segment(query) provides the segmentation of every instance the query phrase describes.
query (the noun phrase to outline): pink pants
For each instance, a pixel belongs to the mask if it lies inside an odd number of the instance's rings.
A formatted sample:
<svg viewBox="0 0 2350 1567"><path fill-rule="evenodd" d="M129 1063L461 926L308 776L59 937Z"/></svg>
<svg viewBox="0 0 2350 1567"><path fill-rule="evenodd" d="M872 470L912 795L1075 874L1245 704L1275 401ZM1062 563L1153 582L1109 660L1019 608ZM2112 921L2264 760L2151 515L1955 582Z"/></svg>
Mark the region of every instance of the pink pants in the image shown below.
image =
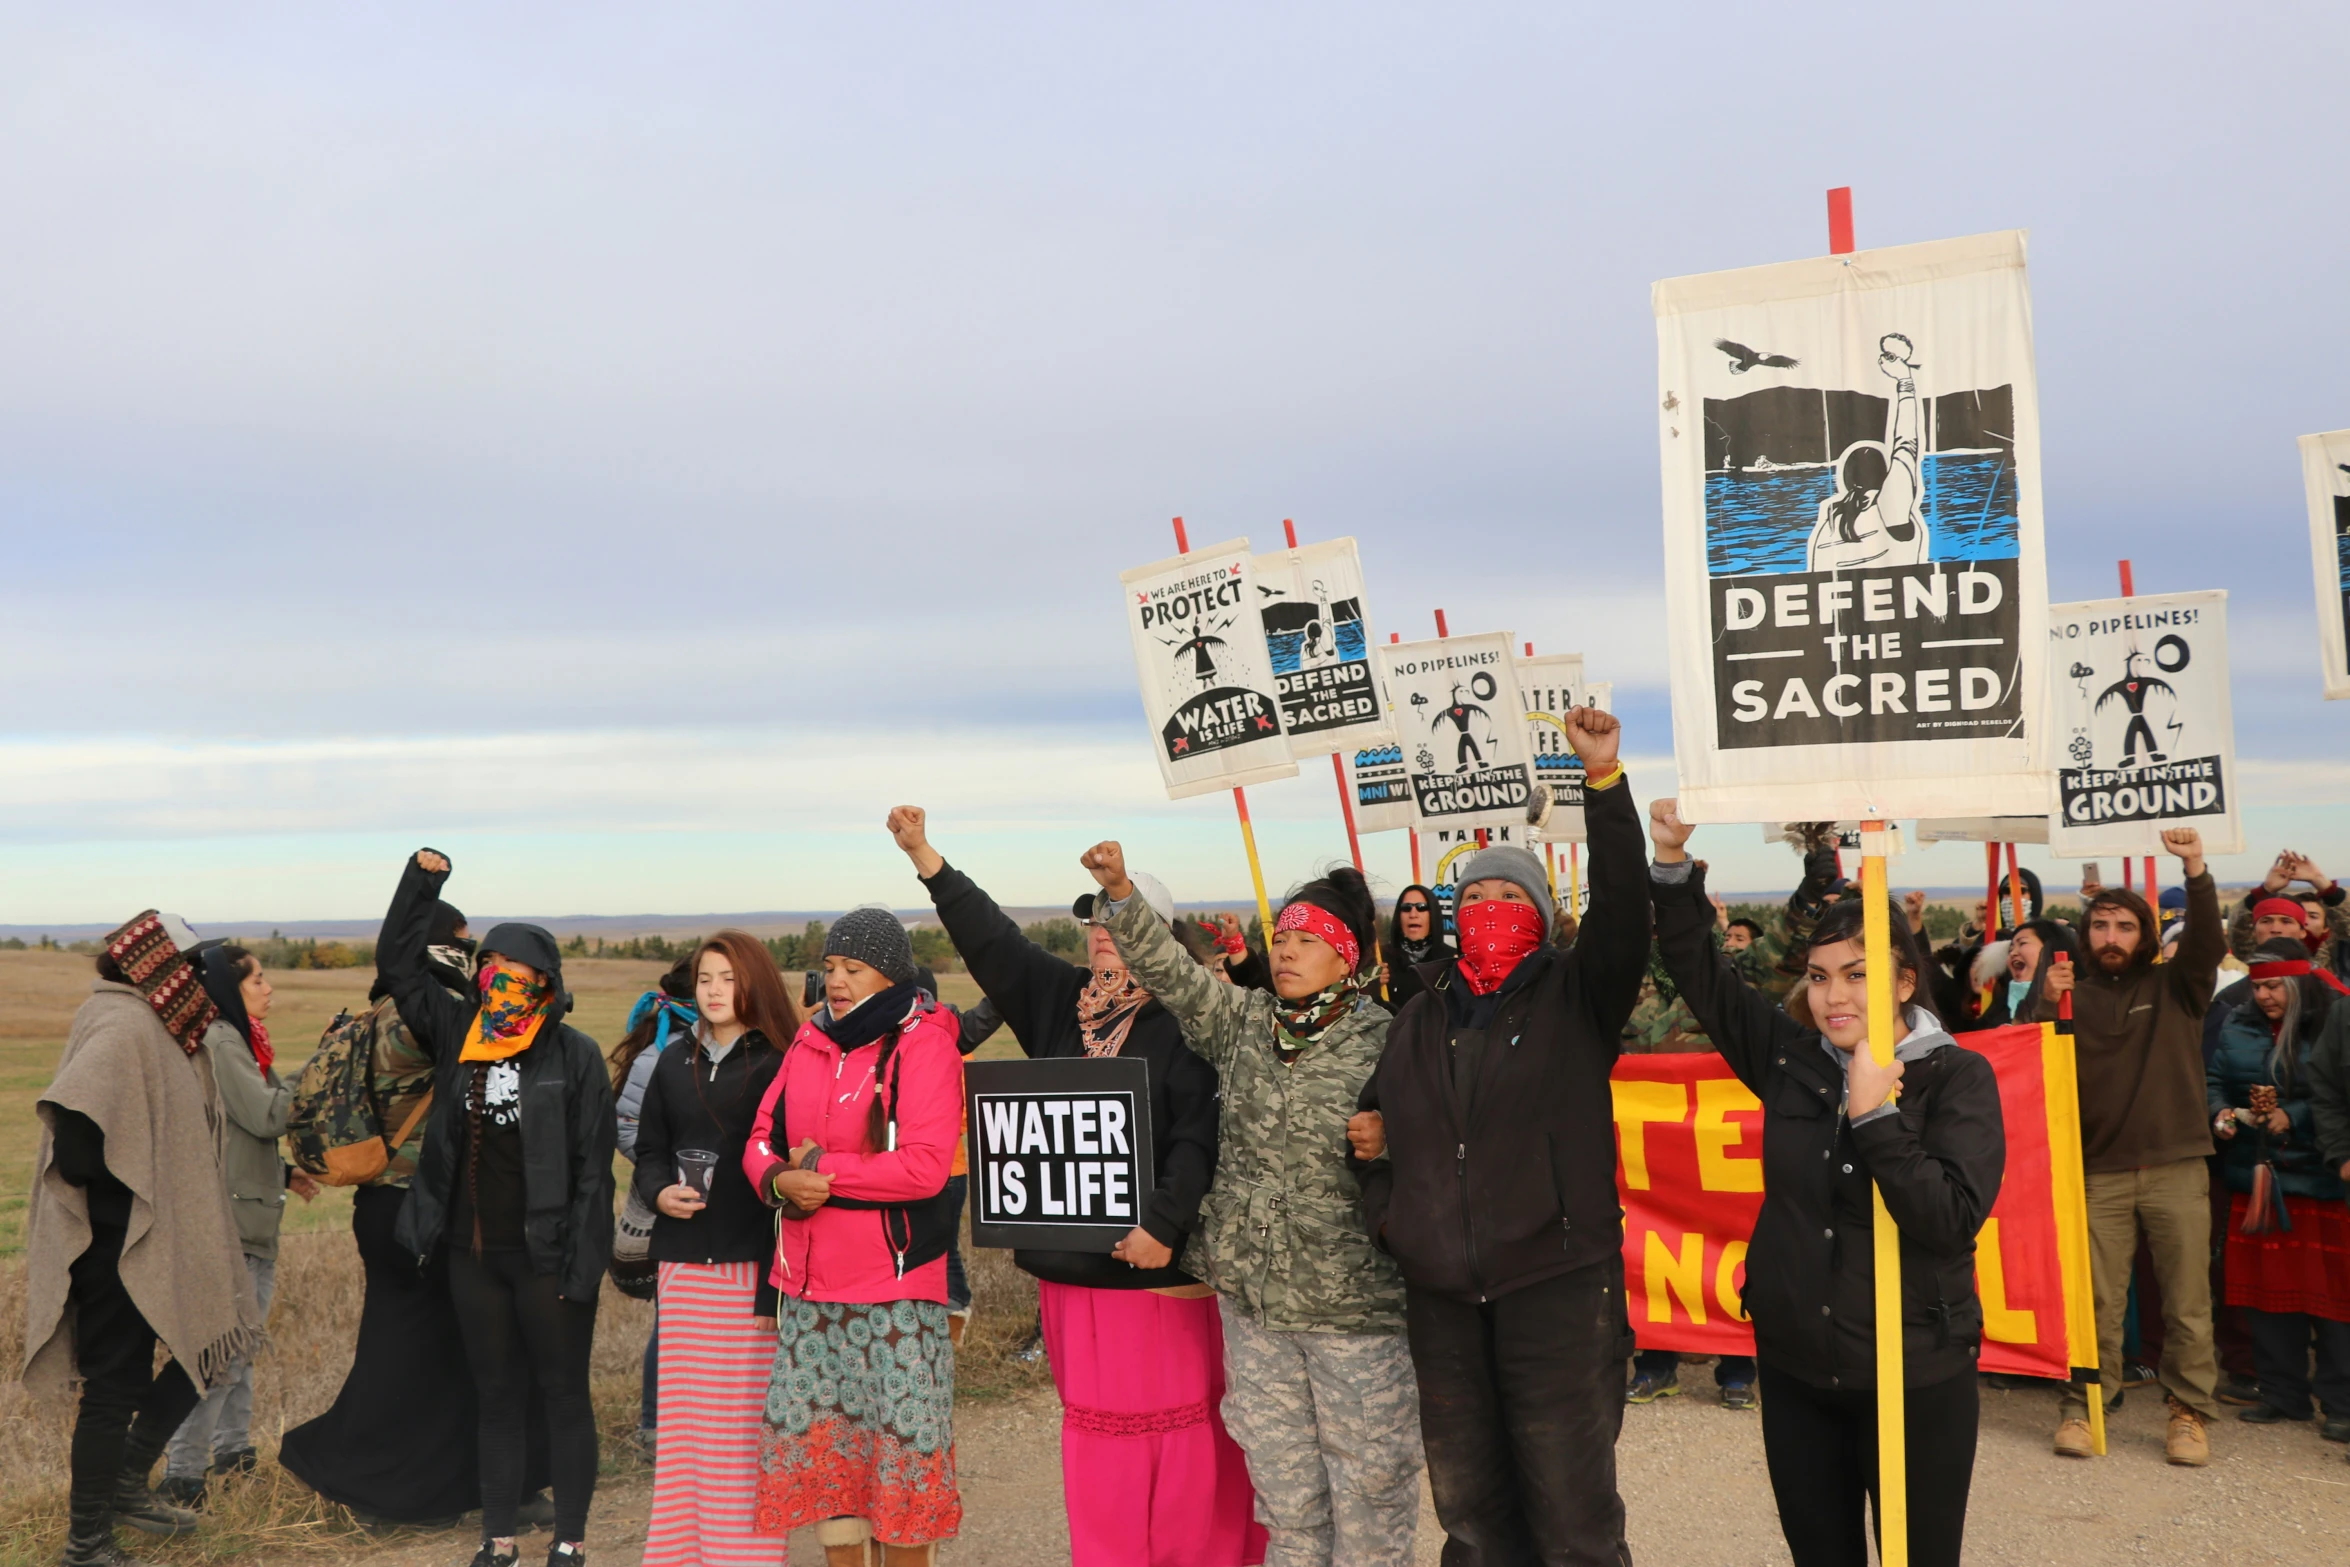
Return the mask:
<svg viewBox="0 0 2350 1567"><path fill-rule="evenodd" d="M1177 1299L1142 1291L1100 1290L1040 1283L1040 1320L1053 1376L1064 1406L1062 1454L1072 1567L1255 1567L1264 1561L1267 1533L1254 1519L1254 1498L1243 1454L1224 1428L1218 1408L1225 1390L1221 1330L1215 1298Z"/></svg>

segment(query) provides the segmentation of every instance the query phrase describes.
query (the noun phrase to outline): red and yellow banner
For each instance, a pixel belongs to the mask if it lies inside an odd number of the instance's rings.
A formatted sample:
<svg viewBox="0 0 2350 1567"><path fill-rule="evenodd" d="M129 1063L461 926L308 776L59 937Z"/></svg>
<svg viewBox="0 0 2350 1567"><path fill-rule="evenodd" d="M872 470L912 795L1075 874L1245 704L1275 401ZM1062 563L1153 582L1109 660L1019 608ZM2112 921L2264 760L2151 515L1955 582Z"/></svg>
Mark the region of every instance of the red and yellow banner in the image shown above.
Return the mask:
<svg viewBox="0 0 2350 1567"><path fill-rule="evenodd" d="M1613 1075L1620 1199L1625 1209L1625 1254L1630 1315L1641 1347L1719 1354L1752 1354L1754 1335L1740 1303L1746 1253L1763 1194L1761 1106L1716 1054L1622 1056ZM1986 1320L1981 1369L2060 1379L2095 1362L2071 1039L2053 1026L2022 1025L1966 1035L1963 1046L1989 1059L1999 1084L2006 1135L2006 1177L1977 1242L1977 1282Z"/></svg>

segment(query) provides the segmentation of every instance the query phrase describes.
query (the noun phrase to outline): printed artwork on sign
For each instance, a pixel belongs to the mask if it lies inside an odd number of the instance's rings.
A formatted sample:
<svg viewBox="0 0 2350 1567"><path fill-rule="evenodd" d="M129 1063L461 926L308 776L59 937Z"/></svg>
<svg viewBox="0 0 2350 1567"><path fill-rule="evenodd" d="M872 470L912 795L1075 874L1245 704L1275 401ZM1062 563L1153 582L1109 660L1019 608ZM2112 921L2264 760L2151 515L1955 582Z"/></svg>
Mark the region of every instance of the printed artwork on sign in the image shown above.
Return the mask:
<svg viewBox="0 0 2350 1567"><path fill-rule="evenodd" d="M2046 788L2035 730L2043 605L2036 406L2021 237L2010 233L1670 281L1656 286L1675 725L1683 804L1695 820L1930 815L1966 808L2021 809Z"/></svg>
<svg viewBox="0 0 2350 1567"><path fill-rule="evenodd" d="M2204 832L2210 853L2240 849L2225 636L2225 593L2212 591L2051 606L2051 734L2059 747L2053 844L2057 853L2154 852L2163 827L2194 826Z"/></svg>
<svg viewBox="0 0 2350 1567"><path fill-rule="evenodd" d="M1386 645L1378 649L1392 725L1402 749L1416 823L1424 827L1522 826L1530 789L1523 716L1506 632Z"/></svg>
<svg viewBox="0 0 2350 1567"><path fill-rule="evenodd" d="M2332 700L2350 698L2350 429L2300 437L2311 532L2311 541L2325 698Z"/></svg>
<svg viewBox="0 0 2350 1567"><path fill-rule="evenodd" d="M1147 1068L1139 1061L1105 1057L968 1063L966 1075L974 1244L1108 1251L1136 1225L1151 1187L1152 1155Z"/></svg>
<svg viewBox="0 0 2350 1567"><path fill-rule="evenodd" d="M1341 750L1383 732L1386 720L1372 668L1358 554L1353 538L1341 538L1255 557L1255 596L1293 757L1302 759Z"/></svg>
<svg viewBox="0 0 2350 1567"><path fill-rule="evenodd" d="M1410 787L1400 745L1389 740L1354 751L1348 765L1349 786L1353 794L1358 832L1367 833L1410 828L1413 820Z"/></svg>
<svg viewBox="0 0 2350 1567"><path fill-rule="evenodd" d="M1578 706L1607 709L1613 693L1610 685L1586 683L1579 653L1519 658L1516 669L1525 718L1533 780L1551 789L1553 806L1549 819L1534 840L1558 843L1586 841L1583 807L1584 767L1566 737L1566 715Z"/></svg>
<svg viewBox="0 0 2350 1567"><path fill-rule="evenodd" d="M1173 799L1294 774L1257 607L1248 544L1243 538L1123 573L1129 627L1142 694L1162 775Z"/></svg>

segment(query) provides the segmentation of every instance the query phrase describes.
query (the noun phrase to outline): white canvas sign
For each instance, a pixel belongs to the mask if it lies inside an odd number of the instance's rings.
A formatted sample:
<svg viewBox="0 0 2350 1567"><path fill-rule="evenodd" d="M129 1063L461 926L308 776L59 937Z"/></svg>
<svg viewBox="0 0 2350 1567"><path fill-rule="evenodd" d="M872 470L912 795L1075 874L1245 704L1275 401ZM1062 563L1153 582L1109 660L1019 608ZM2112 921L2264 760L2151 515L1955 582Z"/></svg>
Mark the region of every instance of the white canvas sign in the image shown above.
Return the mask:
<svg viewBox="0 0 2350 1567"><path fill-rule="evenodd" d="M1419 829L1523 826L1530 785L1523 706L1516 689L1510 637L1505 633L1487 633L1380 646L1380 676L1411 792L1414 821Z"/></svg>
<svg viewBox="0 0 2350 1567"><path fill-rule="evenodd" d="M1676 748L1682 813L1696 822L2029 813L2044 802L2048 780L2037 727L2045 604L2036 393L2023 235L2009 232L1664 281L1652 291L1659 332L1659 422Z"/></svg>
<svg viewBox="0 0 2350 1567"><path fill-rule="evenodd" d="M1613 690L1609 685L1588 683L1580 653L1518 658L1516 666L1521 699L1525 707L1529 760L1535 782L1551 788L1554 806L1545 827L1529 836L1535 842L1587 842L1583 809L1585 769L1566 738L1566 715L1579 706L1606 710Z"/></svg>
<svg viewBox="0 0 2350 1567"><path fill-rule="evenodd" d="M1932 818L1919 821L1917 836L1922 843L1955 842L2046 844L2049 840L2049 822L2046 816Z"/></svg>
<svg viewBox="0 0 2350 1567"><path fill-rule="evenodd" d="M1237 539L1122 573L1126 615L1154 751L1171 799L1295 775L1259 617L1247 540Z"/></svg>
<svg viewBox="0 0 2350 1567"><path fill-rule="evenodd" d="M2164 828L2193 827L2202 832L2208 853L2241 852L2223 591L2207 591L2061 604L2050 608L2049 732L2059 750L2050 846L2060 855L2157 853Z"/></svg>
<svg viewBox="0 0 2350 1567"><path fill-rule="evenodd" d="M1384 736L1387 721L1373 669L1360 563L1355 539L1340 538L1254 557L1255 596L1292 757L1301 760L1361 747Z"/></svg>
<svg viewBox="0 0 2350 1567"><path fill-rule="evenodd" d="M2325 697L2329 700L2350 698L2350 430L2302 436L2299 441L2308 505Z"/></svg>
<svg viewBox="0 0 2350 1567"><path fill-rule="evenodd" d="M1371 745L1354 750L1347 760L1347 783L1353 799L1358 833L1370 833L1411 828L1413 821L1411 794L1401 746L1391 738L1383 738Z"/></svg>

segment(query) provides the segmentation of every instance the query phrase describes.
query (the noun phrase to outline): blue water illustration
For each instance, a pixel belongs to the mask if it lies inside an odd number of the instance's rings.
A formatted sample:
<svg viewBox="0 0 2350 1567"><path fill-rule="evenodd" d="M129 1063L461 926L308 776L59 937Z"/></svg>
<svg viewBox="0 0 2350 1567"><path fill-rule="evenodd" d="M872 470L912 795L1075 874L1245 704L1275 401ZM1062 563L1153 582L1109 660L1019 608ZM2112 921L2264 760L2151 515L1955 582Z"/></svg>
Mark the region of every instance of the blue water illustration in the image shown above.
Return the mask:
<svg viewBox="0 0 2350 1567"><path fill-rule="evenodd" d="M1761 471L1717 471L1706 474L1708 569L1711 576L1798 572L1806 569L1808 541L1822 503L1835 493L1835 468L1819 466ZM1922 512L1931 530L1933 559L1940 561L2005 559L2017 556L2017 488L2012 464L2005 453L1929 453L1922 459L1925 488Z"/></svg>
<svg viewBox="0 0 2350 1567"><path fill-rule="evenodd" d="M2345 527L2337 534L2339 575L2340 589L2346 594L2350 594L2350 527Z"/></svg>
<svg viewBox="0 0 2350 1567"><path fill-rule="evenodd" d="M1267 640L1273 670L1277 674L1297 673L1301 668L1304 643L1304 631L1269 633ZM1334 637L1339 662L1360 662L1366 657L1366 641L1363 622L1358 616L1342 616L1337 619Z"/></svg>

